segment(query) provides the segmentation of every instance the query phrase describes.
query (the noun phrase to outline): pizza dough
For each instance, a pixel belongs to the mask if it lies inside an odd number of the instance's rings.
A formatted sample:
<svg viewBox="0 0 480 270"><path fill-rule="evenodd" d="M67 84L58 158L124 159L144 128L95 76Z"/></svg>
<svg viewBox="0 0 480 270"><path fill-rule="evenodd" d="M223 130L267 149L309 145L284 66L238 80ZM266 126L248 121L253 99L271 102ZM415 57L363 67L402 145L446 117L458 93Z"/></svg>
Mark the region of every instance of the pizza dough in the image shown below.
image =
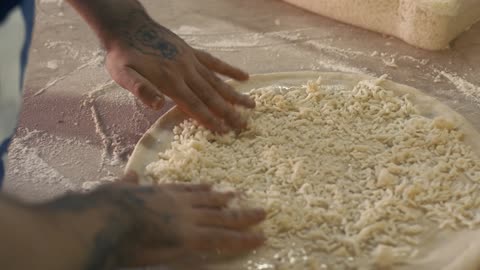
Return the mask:
<svg viewBox="0 0 480 270"><path fill-rule="evenodd" d="M446 106L414 89L385 80L350 74L305 72L254 76L246 85L232 83L237 89L250 92L257 102L257 109L250 113L249 129L237 136L233 134L217 136L189 121L182 122L186 117L175 108L153 126L139 143L127 167L141 175L145 183L178 181L215 183L220 188L241 190L247 195L248 203L268 208L269 216L263 227L269 239L267 246L244 258L240 258L220 267L228 270L234 265L244 269L440 269L475 269L479 267L480 243L480 167L478 133L459 115Z"/></svg>
<svg viewBox="0 0 480 270"><path fill-rule="evenodd" d="M343 22L400 38L410 44L424 49L435 50L448 48L449 43L475 23L480 20L480 6L478 0L283 0L308 10Z"/></svg>

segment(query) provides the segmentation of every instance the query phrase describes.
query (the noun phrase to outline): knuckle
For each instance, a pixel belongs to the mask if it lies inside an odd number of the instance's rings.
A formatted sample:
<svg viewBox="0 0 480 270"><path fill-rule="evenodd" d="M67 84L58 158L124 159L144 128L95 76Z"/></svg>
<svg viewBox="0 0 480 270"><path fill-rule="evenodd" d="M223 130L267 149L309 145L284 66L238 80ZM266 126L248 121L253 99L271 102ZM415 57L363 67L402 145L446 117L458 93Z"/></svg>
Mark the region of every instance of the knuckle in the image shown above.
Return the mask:
<svg viewBox="0 0 480 270"><path fill-rule="evenodd" d="M231 119L233 115L232 108L228 105L226 104L222 101L219 105L218 107L220 111L221 116L228 119Z"/></svg>
<svg viewBox="0 0 480 270"><path fill-rule="evenodd" d="M217 83L217 88L223 97L228 98L226 99L231 99L234 95L232 92L234 91L232 87L226 83L222 81L219 81L218 85Z"/></svg>
<svg viewBox="0 0 480 270"><path fill-rule="evenodd" d="M235 89L233 87L226 83L222 81L223 85L223 89L230 95L234 95L233 96L237 93Z"/></svg>
<svg viewBox="0 0 480 270"><path fill-rule="evenodd" d="M223 73L227 73L231 72L231 70L232 68L227 64L219 60L217 60L216 65L218 69L219 72Z"/></svg>
<svg viewBox="0 0 480 270"><path fill-rule="evenodd" d="M146 87L144 83L139 81L135 81L132 83L132 87L131 91L135 94L140 96L144 95L146 91Z"/></svg>
<svg viewBox="0 0 480 270"><path fill-rule="evenodd" d="M204 116L205 122L206 124L214 128L215 128L223 123L222 122L217 120L217 118L209 113L206 113L205 118Z"/></svg>
<svg viewBox="0 0 480 270"><path fill-rule="evenodd" d="M224 87L223 87L225 95L230 99L240 101L247 99L246 96L240 93L227 83L224 83Z"/></svg>
<svg viewBox="0 0 480 270"><path fill-rule="evenodd" d="M198 83L197 86L196 88L195 86L195 93L198 97L200 99L196 101L206 100L210 100L209 99L208 93L210 89L209 90L208 86L202 83Z"/></svg>
<svg viewBox="0 0 480 270"><path fill-rule="evenodd" d="M216 221L217 219L218 224L224 225L230 223L230 220L227 214L219 212L221 213L218 213L214 214Z"/></svg>
<svg viewBox="0 0 480 270"><path fill-rule="evenodd" d="M211 197L213 202L216 204L214 205L222 205L226 203L227 199L224 195L216 195L215 197L215 195Z"/></svg>
<svg viewBox="0 0 480 270"><path fill-rule="evenodd" d="M198 110L203 104L203 102L199 99L196 98L188 100L188 102L189 106L193 109L197 109Z"/></svg>
<svg viewBox="0 0 480 270"><path fill-rule="evenodd" d="M210 71L211 75L211 78L214 83L218 84L222 87L225 87L226 85L222 79L221 79L216 75L211 72Z"/></svg>
<svg viewBox="0 0 480 270"><path fill-rule="evenodd" d="M241 121L241 117L239 113L238 113L233 107L229 109L226 115L230 122L235 123L240 123Z"/></svg>
<svg viewBox="0 0 480 270"><path fill-rule="evenodd" d="M161 68L161 70L160 75L165 78L172 79L176 79L177 77L177 68L170 65L168 65Z"/></svg>
<svg viewBox="0 0 480 270"><path fill-rule="evenodd" d="M213 197L207 194L200 194L199 196L199 200L205 204L208 205L213 204L215 202L213 198L211 198Z"/></svg>
<svg viewBox="0 0 480 270"><path fill-rule="evenodd" d="M231 211L229 214L229 218L234 222L236 223L240 221L241 221L242 217L241 219L241 214L237 211Z"/></svg>
<svg viewBox="0 0 480 270"><path fill-rule="evenodd" d="M192 186L179 186L179 189L183 191L191 192L195 190Z"/></svg>
<svg viewBox="0 0 480 270"><path fill-rule="evenodd" d="M210 196L209 201L210 199L210 201L213 205L217 205L221 204L223 200L222 199L221 197L217 196Z"/></svg>
<svg viewBox="0 0 480 270"><path fill-rule="evenodd" d="M212 62L216 65L221 67L225 67L226 64L224 62L212 55L209 55L211 59Z"/></svg>

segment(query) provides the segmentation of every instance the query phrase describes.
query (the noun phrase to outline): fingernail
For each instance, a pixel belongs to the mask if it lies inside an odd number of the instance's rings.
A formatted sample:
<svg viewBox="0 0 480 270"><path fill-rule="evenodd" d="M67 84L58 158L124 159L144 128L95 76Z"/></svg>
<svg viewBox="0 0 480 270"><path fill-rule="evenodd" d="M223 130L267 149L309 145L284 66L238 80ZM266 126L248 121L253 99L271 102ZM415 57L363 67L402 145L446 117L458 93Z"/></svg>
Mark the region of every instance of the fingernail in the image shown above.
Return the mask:
<svg viewBox="0 0 480 270"><path fill-rule="evenodd" d="M231 191L226 192L225 193L224 192L225 196L230 197L235 197L236 195L236 193Z"/></svg>
<svg viewBox="0 0 480 270"><path fill-rule="evenodd" d="M256 212L254 212L256 216L258 216L264 218L266 217L266 211L262 209L258 209L254 210Z"/></svg>
<svg viewBox="0 0 480 270"><path fill-rule="evenodd" d="M217 126L219 126L219 133L224 134L229 132L229 128L223 123L221 123Z"/></svg>
<svg viewBox="0 0 480 270"><path fill-rule="evenodd" d="M240 79L243 81L245 81L249 79L249 74L247 72L243 71L241 71L242 73L242 75Z"/></svg>
<svg viewBox="0 0 480 270"><path fill-rule="evenodd" d="M206 190L210 190L212 189L212 185L211 184L199 183L201 184L196 184L196 185L199 189Z"/></svg>
<svg viewBox="0 0 480 270"><path fill-rule="evenodd" d="M156 110L157 110L161 109L164 103L164 99L162 97L156 96L154 99L153 104L152 102L152 107Z"/></svg>
<svg viewBox="0 0 480 270"><path fill-rule="evenodd" d="M266 241L266 235L265 237L264 233L258 232L254 233L253 232L253 236L258 239L262 241L262 242Z"/></svg>
<svg viewBox="0 0 480 270"><path fill-rule="evenodd" d="M245 96L247 105L252 108L256 106L256 102L251 98L249 96Z"/></svg>
<svg viewBox="0 0 480 270"><path fill-rule="evenodd" d="M239 122L241 129L245 129L247 126L247 121L245 121L242 117L239 121Z"/></svg>
<svg viewBox="0 0 480 270"><path fill-rule="evenodd" d="M131 170L127 172L121 180L122 182L133 183L139 183L138 174L134 171Z"/></svg>
<svg viewBox="0 0 480 270"><path fill-rule="evenodd" d="M239 121L235 128L234 129L235 135L238 135L247 128L247 123L243 121Z"/></svg>

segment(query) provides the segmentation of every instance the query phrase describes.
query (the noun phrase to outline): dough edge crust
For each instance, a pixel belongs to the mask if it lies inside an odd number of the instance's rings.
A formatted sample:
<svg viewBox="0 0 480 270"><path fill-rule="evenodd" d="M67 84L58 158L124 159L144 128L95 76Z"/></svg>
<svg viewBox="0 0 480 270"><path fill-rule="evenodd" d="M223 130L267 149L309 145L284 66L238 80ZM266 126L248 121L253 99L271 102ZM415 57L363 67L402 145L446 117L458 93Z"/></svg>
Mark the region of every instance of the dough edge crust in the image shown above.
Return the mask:
<svg viewBox="0 0 480 270"><path fill-rule="evenodd" d="M467 230L451 233L452 232L442 233L434 242L427 245L429 249L423 258L414 260L410 263L393 269L420 269L417 267L429 267L425 269L461 270L478 269L480 265L480 259L474 259L480 256L480 229L475 230ZM146 166L157 159L159 153L169 149L173 138L173 127L185 120L187 116L175 106L162 116L149 128L138 142L133 151L125 168L125 173L134 172L139 176L141 185L149 185L153 182L145 174ZM287 72L256 74L251 76L249 81L242 83L231 80L227 82L241 92L247 92L252 89L266 87L274 85L285 86L303 85L310 80L314 81L321 77L321 84L332 85L343 85L350 89L354 87L359 81L379 79L363 74L332 72L298 71L296 72ZM480 133L461 115L435 98L424 93L418 89L391 81L386 79L378 85L392 91L399 96L407 95L420 114L431 119L438 117L444 117L454 122L465 135L465 143L470 146L475 153L480 157ZM479 243L474 243L477 238Z"/></svg>

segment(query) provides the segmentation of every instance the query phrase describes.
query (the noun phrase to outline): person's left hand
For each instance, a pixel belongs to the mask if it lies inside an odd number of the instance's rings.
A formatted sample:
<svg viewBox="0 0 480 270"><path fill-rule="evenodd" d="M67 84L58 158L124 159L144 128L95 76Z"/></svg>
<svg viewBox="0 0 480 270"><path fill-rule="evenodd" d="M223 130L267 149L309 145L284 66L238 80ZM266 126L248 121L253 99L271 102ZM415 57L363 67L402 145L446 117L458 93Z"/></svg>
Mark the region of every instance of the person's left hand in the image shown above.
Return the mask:
<svg viewBox="0 0 480 270"><path fill-rule="evenodd" d="M85 194L70 193L47 202L30 206L26 209L31 216L36 229L31 231L38 233L42 233L49 242L45 253L33 254L29 257L48 263L21 269L116 269L120 267L138 267L162 265L183 267L194 265L195 269L202 269L215 261L210 261L211 255L232 256L241 255L260 247L266 240L262 232L252 229L266 218L266 213L263 209L245 208L231 208L227 205L236 195L231 192L215 192L210 185L200 184L162 184L151 186L139 186L137 175L129 172L120 182L105 185Z"/></svg>
<svg viewBox="0 0 480 270"><path fill-rule="evenodd" d="M232 128L237 130L245 127L246 123L234 106L239 105L251 108L255 107L255 102L247 96L236 92L234 88L221 80L215 73L221 74L240 81L247 80L248 74L222 61L203 51L194 49L172 32L152 20L143 9L132 9L129 16L123 24L117 25L114 37L107 48L107 68L113 78L118 84L127 89L139 98L147 105L155 109L161 108L164 102L164 95L169 97L185 112L200 123L213 131L223 133Z"/></svg>

